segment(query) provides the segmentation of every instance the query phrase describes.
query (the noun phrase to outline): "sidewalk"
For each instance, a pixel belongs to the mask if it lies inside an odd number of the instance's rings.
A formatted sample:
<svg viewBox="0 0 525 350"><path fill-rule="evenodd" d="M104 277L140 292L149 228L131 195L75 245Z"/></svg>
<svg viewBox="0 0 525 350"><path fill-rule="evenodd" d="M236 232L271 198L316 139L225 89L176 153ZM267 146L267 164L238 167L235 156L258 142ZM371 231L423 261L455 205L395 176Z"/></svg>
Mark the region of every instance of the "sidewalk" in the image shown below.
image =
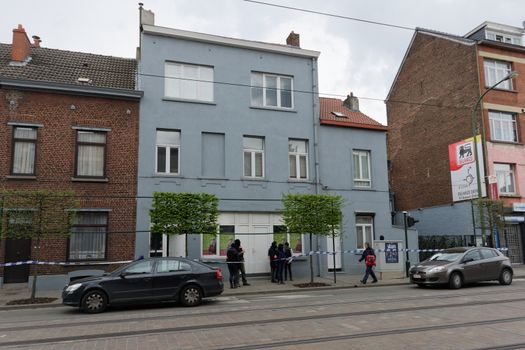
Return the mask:
<svg viewBox="0 0 525 350"><path fill-rule="evenodd" d="M352 275L341 273L336 274L336 284L333 283L333 275L329 275L325 277L315 277L313 282L319 282L328 284L328 286L318 287L299 288L293 285L310 282L310 278L304 278L294 279L293 282L287 281L282 285L270 282L268 277L256 277L248 278L249 286L245 286L233 289L229 288L228 281L227 272L224 277L225 287L224 292L221 296L230 296L253 295L267 294L289 292L298 292L350 288L363 288L386 287L390 286L408 284L410 281L406 278L384 278L375 284L371 284L371 277L368 284L364 285L360 284L361 275ZM51 307L61 305L61 291L43 291L37 292L37 297L41 297L58 298L53 303L29 305L6 305L6 303L13 300L30 298L30 289L26 288L27 284L16 284L14 285L4 285L4 288L0 289L0 310ZM525 278L525 265L514 265L514 278Z"/></svg>

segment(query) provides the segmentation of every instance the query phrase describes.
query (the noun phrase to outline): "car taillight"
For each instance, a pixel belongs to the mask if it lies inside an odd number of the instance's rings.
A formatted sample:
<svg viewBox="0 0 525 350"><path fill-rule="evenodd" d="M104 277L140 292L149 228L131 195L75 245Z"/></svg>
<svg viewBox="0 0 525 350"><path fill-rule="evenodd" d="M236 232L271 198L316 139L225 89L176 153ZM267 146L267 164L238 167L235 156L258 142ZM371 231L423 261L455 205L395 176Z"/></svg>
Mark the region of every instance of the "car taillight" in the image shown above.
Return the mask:
<svg viewBox="0 0 525 350"><path fill-rule="evenodd" d="M222 272L220 268L217 268L215 271L215 275L217 280L222 280L223 276L222 277Z"/></svg>

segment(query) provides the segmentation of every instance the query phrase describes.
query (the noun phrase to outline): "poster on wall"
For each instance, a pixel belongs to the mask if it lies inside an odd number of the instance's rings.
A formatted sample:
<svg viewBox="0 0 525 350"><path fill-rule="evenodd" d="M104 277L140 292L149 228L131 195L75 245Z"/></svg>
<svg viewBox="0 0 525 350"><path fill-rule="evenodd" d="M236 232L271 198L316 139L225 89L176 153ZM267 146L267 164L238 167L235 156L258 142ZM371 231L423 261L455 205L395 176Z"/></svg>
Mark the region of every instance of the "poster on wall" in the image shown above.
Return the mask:
<svg viewBox="0 0 525 350"><path fill-rule="evenodd" d="M385 242L385 259L386 263L393 263L397 264L399 262L398 247L398 243L394 242Z"/></svg>
<svg viewBox="0 0 525 350"><path fill-rule="evenodd" d="M449 145L449 159L453 199L454 202L478 198L476 164L473 137ZM482 154L481 137L477 134L476 139L477 150L480 157L479 165L481 182L481 197L486 197L486 186L484 180L485 176L484 171L484 166Z"/></svg>

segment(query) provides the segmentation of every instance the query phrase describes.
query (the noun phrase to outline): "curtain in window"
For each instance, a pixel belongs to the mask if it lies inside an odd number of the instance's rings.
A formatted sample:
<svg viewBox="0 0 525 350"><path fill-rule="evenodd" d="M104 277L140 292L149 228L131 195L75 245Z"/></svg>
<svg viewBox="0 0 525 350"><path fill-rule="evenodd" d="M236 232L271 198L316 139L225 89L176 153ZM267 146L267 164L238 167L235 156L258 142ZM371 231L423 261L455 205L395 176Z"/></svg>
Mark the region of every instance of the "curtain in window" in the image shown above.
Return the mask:
<svg viewBox="0 0 525 350"><path fill-rule="evenodd" d="M14 148L13 171L14 174L34 174L35 150L35 143L28 142L24 142L16 141Z"/></svg>
<svg viewBox="0 0 525 350"><path fill-rule="evenodd" d="M76 222L73 227L70 237L69 259L74 260L90 260L105 259L106 244L107 218L106 213L77 213L76 217Z"/></svg>
<svg viewBox="0 0 525 350"><path fill-rule="evenodd" d="M88 132L78 131L78 141L79 143L78 148L77 175L82 176L91 176L100 177L104 176L104 157L106 137L105 133ZM101 145L93 145L93 143L97 143ZM82 143L90 143L89 145Z"/></svg>

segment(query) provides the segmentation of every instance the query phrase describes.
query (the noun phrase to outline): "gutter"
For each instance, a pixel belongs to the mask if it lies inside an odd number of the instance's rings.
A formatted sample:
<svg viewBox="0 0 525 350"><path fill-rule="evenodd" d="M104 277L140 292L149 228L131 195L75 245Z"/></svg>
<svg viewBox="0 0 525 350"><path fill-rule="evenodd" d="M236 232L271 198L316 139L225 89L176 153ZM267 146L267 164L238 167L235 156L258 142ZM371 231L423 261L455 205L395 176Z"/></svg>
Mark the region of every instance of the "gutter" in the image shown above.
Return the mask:
<svg viewBox="0 0 525 350"><path fill-rule="evenodd" d="M28 80L4 78L0 78L0 88L15 88L25 90L53 92L68 94L90 96L107 97L112 98L136 100L140 100L144 95L143 91L101 87L76 85L55 83L51 82Z"/></svg>

